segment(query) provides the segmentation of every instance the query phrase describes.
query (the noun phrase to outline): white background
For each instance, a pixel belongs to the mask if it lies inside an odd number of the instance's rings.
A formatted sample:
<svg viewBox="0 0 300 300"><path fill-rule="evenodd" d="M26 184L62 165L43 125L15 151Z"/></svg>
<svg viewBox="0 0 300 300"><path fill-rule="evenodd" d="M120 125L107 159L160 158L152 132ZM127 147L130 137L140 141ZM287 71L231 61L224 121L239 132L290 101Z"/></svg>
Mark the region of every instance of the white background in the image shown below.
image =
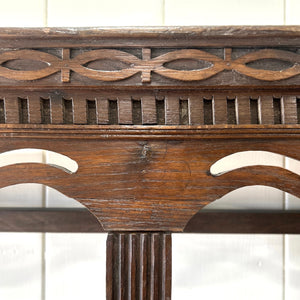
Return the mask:
<svg viewBox="0 0 300 300"><path fill-rule="evenodd" d="M300 300L300 236L265 235L173 235L173 299L213 299ZM183 25L299 25L300 0L295 0L204 0L129 0L125 1L117 0L104 1L100 0L0 0L0 26L26 27L60 26L140 26ZM105 234L52 234L30 233L0 233L0 300L60 300L105 299ZM66 198L54 191L39 185L23 185L18 187L8 187L0 190L0 205L8 207L17 206L61 206L70 207L78 205L74 200ZM274 208L297 208L299 200L269 188L249 188L234 193L216 203L215 207L243 208L247 207ZM282 166L289 164L288 160L280 159Z"/></svg>

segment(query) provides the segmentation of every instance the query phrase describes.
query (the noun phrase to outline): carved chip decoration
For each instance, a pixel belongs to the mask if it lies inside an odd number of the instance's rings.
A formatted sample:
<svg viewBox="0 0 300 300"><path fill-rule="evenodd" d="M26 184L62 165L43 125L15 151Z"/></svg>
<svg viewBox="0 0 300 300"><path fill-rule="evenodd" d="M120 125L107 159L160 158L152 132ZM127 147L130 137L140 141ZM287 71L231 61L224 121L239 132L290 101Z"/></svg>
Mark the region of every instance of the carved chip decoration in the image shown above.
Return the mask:
<svg viewBox="0 0 300 300"><path fill-rule="evenodd" d="M181 81L199 81L207 79L226 70L233 70L241 74L263 81L277 81L290 78L300 74L300 55L289 51L272 49L266 49L250 52L236 59L232 59L231 51L228 47L225 51L224 59L210 53L197 49L186 49L171 51L153 58L151 58L151 49L143 49L143 58L141 59L129 53L123 51L112 49L102 49L92 50L81 53L74 57L70 56L70 49L62 49L62 58L42 51L29 49L25 50L15 50L4 52L0 54L0 76L9 79L24 81L36 80L41 79L58 72L61 72L61 82L70 82L70 71L74 72L91 79L108 82L119 81L130 77L141 72L141 79L143 83L151 82L151 73L153 72L165 77ZM246 65L252 62L269 59L288 62L292 65L286 69L280 70L257 69ZM167 63L184 59L188 60L201 61L206 63L206 67L188 70L173 69L166 67ZM100 70L87 67L88 63L99 60L108 60L123 63L128 67L118 70ZM10 68L5 64L10 61L18 61L29 60L38 62L42 62L47 65L39 69L31 70L14 69Z"/></svg>

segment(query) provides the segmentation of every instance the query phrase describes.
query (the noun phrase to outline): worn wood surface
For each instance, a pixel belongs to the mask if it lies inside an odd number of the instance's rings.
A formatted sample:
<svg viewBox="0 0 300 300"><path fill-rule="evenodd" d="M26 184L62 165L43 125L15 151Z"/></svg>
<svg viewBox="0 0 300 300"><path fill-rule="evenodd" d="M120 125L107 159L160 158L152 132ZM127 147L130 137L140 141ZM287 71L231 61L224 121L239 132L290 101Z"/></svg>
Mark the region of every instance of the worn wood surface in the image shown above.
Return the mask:
<svg viewBox="0 0 300 300"><path fill-rule="evenodd" d="M200 210L197 214L192 217L185 227L184 232L191 233L216 233L247 234L249 233L254 234L299 234L300 230L300 215L298 211L266 211L268 212L260 211L214 211L206 212Z"/></svg>
<svg viewBox="0 0 300 300"><path fill-rule="evenodd" d="M25 29L1 28L0 33L0 86L6 86L32 87L32 79L35 83L34 86L57 88L59 86L75 86L104 87L110 86L145 87L204 87L214 86L214 90L223 87L272 87L299 86L300 71L299 64L300 59L299 48L300 31L298 26L284 27L227 27L145 28L141 29L135 28L62 29L62 28Z"/></svg>
<svg viewBox="0 0 300 300"><path fill-rule="evenodd" d="M11 231L96 231L110 232L107 242L107 299L171 299L171 232L266 233L299 233L299 212L203 212L201 208L235 189L250 185L270 186L300 197L300 175L284 168L260 165L244 167L214 177L210 172L210 166L223 157L241 151L269 151L300 160L300 26L270 27L244 27L229 27L96 28L86 29L45 28L39 29L1 28L0 36L0 153L23 148L33 148L53 151L67 156L79 165L75 173L65 172L58 162L51 165L28 163L9 164L0 168L0 187L26 182L39 183L52 187L86 206L92 214L81 211L0 210L0 230Z"/></svg>
<svg viewBox="0 0 300 300"><path fill-rule="evenodd" d="M241 186L259 184L272 186L299 196L299 175L281 168L258 166L239 169L215 178L209 172L210 166L219 159L234 152L253 150L263 150L286 155L299 160L300 87L299 82L299 46L300 29L296 26L286 27L235 27L111 29L15 29L1 28L0 33L0 152L24 148L36 148L54 151L68 156L78 163L79 169L75 174L68 174L51 166L32 164L7 165L0 170L1 186L24 182L39 182L53 187L86 205L103 225L104 230L183 231L187 222L201 207Z"/></svg>
<svg viewBox="0 0 300 300"><path fill-rule="evenodd" d="M300 234L300 216L298 211L209 211L201 210L192 217L184 228L184 232L189 233L233 233L246 234L250 233L255 234ZM88 210L82 209L75 209L43 208L33 209L11 208L2 208L0 211L0 232L64 232L87 233L92 232L96 233L104 230L95 217Z"/></svg>
<svg viewBox="0 0 300 300"><path fill-rule="evenodd" d="M110 28L106 27L92 28L37 28L33 29L27 28L2 28L0 34L0 47L23 48L26 43L30 46L35 48L56 47L60 45L67 47L79 46L77 47L94 46L116 47L123 46L126 41L128 47L140 46L171 47L178 46L187 47L187 42L194 41L195 45L207 47L222 46L268 46L272 45L279 46L299 46L300 31L299 26L215 26L199 27L188 26L184 27L144 27Z"/></svg>
<svg viewBox="0 0 300 300"><path fill-rule="evenodd" d="M190 218L203 206L242 186L253 185L263 185L275 187L299 197L300 195L299 175L287 170L270 166L255 166L238 169L216 177L212 176L209 171L212 164L223 157L239 151L260 150L278 153L300 160L299 125L241 126L204 126L196 128L187 127L155 127L131 126L127 128L115 126L79 126L74 130L72 125L59 126L49 125L38 126L26 124L27 125L0 125L0 146L1 152L22 148L42 148L65 155L77 162L79 167L77 173L69 174L55 167L39 164L27 164L9 165L0 169L1 187L24 182L32 182L41 183L54 188L68 196L77 200L87 207L98 219L106 231L141 231L182 231Z"/></svg>
<svg viewBox="0 0 300 300"><path fill-rule="evenodd" d="M282 91L278 90L269 91L256 89L256 91L226 90L222 91L189 89L163 90L134 90L130 89L116 90L73 89L39 90L34 91L30 90L0 89L0 123L15 124L58 124L91 125L95 124L128 125L220 125L234 124L239 125L254 124L300 124L300 89L290 91L286 90Z"/></svg>
<svg viewBox="0 0 300 300"><path fill-rule="evenodd" d="M34 80L37 86L52 86L57 84L71 86L89 85L94 86L104 86L108 84L115 86L179 86L201 86L205 87L215 85L224 87L235 86L281 86L290 85L299 86L300 69L299 64L300 59L299 48L285 49L279 48L254 49L232 48L217 48L209 49L205 48L185 49L180 48L164 49L153 49L152 54L150 48L125 49L121 48L113 49L83 49L57 48L53 54L53 49L11 49L0 52L0 86L15 85L25 87L30 86L30 81ZM138 52L143 52L142 58ZM147 49L148 57L144 54Z"/></svg>

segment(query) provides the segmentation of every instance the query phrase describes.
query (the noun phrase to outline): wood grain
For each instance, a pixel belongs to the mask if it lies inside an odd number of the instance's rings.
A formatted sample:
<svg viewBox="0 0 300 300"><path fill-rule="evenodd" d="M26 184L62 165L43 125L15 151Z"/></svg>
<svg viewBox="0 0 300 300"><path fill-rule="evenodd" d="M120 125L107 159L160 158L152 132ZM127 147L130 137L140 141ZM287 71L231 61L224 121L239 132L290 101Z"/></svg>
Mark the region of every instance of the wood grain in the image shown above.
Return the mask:
<svg viewBox="0 0 300 300"><path fill-rule="evenodd" d="M165 119L166 125L174 125L179 124L179 98L175 96L175 97L170 96L165 99Z"/></svg>
<svg viewBox="0 0 300 300"><path fill-rule="evenodd" d="M0 231L3 232L84 232L103 232L103 229L101 225L97 220L88 210L82 209L47 209L43 208L35 209L21 209L23 208L6 209L2 208L0 211Z"/></svg>
<svg viewBox="0 0 300 300"><path fill-rule="evenodd" d="M72 119L74 124L86 124L87 122L87 104L86 99L82 99L78 98L76 96L72 98L73 106L73 115L74 115Z"/></svg>
<svg viewBox="0 0 300 300"><path fill-rule="evenodd" d="M58 81L60 86L98 86L105 87L109 81L113 86L148 86L165 87L182 85L195 87L202 86L236 87L245 86L253 88L254 85L264 87L299 86L300 71L299 66L300 56L297 50L298 45L296 41L300 34L299 27L238 27L232 28L226 27L188 28L98 29L37 29L18 30L5 28L0 29L1 40L0 45L3 49L0 53L0 86L10 86L31 87L31 81L35 81L35 86L46 87L54 87ZM221 51L227 54L222 56L214 54Z"/></svg>
<svg viewBox="0 0 300 300"><path fill-rule="evenodd" d="M45 125L39 129L32 125L12 125L10 129L5 124L0 126L0 152L22 148L41 148L52 151L66 155L77 162L79 166L77 173L71 174L50 166L35 164L20 164L0 168L1 187L19 183L30 182L41 183L54 188L68 196L73 198L85 205L99 220L106 231L182 231L189 219L203 206L242 186L253 185L263 185L275 187L300 197L299 175L281 168L261 166L241 168L218 177L211 176L209 172L210 166L219 159L234 152L253 150L261 150L279 153L299 160L299 125L280 125L267 126L263 128L259 125L246 126L228 125L226 129L221 126L207 126L192 128L188 126L160 127L155 126L151 128L140 126L134 126L126 128L111 126L82 126L72 131L72 125L61 126Z"/></svg>
<svg viewBox="0 0 300 300"><path fill-rule="evenodd" d="M221 212L216 212L212 211L208 212L201 211L194 215L185 227L184 232L197 233L219 233L244 234L249 233L254 234L280 234L284 233L289 234L299 234L300 222L300 216L299 212L293 212L295 211L288 212L270 211L266 212L258 211L241 211L235 212L231 211ZM214 223L210 221L214 219Z"/></svg>
<svg viewBox="0 0 300 300"><path fill-rule="evenodd" d="M202 98L199 96L191 96L189 100L189 124L192 125L197 125L204 124L204 119L203 102L203 98Z"/></svg>
<svg viewBox="0 0 300 300"><path fill-rule="evenodd" d="M61 71L61 82L68 83L73 80L69 73L72 71L82 76L97 81L112 82L126 79L140 73L142 83L151 83L151 72L156 73L164 77L181 81L193 82L208 79L226 70L235 71L243 75L259 80L272 82L290 78L300 75L300 66L299 68L300 55L296 53L288 51L275 49L264 49L250 52L234 60L228 55L223 59L206 51L195 49L181 49L170 51L154 58L151 58L150 49L143 48L144 57L141 59L127 52L115 49L102 49L82 51L77 56L71 57L69 48L63 48L62 54L61 58L46 52L33 49L11 50L0 53L0 76L9 79L20 81L40 80ZM202 61L206 63L203 68L199 67L193 70L193 65L189 66L188 70L185 68L167 68L168 63L181 60L185 61L187 65L191 62L196 61ZM107 70L100 67L94 68L85 65L91 62L104 61L110 62L114 61L120 64L117 69ZM283 61L281 70L270 70L269 60ZM260 61L265 60L264 66L257 68L246 66L251 62ZM20 62L15 66L11 66L5 63L11 61ZM293 65L287 68L284 64L287 61ZM229 48L225 48L225 51L232 50ZM24 63L28 61L28 66ZM30 65L35 66L33 69Z"/></svg>
<svg viewBox="0 0 300 300"><path fill-rule="evenodd" d="M299 233L299 212L206 212L201 210L204 206L238 188L250 185L270 186L300 197L300 176L284 168L260 165L240 168L218 176L210 175L210 166L220 159L236 152L252 150L273 152L300 160L300 83L299 26L274 27L197 27L65 29L54 28L34 29L0 28L0 152L25 148L45 149L65 155L78 162L78 172L71 174L50 165L30 163L11 164L0 169L0 187L29 182L49 186L78 201L87 207L90 212L68 211L0 210L0 231L97 231L110 232L107 242L107 300L132 299L163 300L171 298L171 232Z"/></svg>
<svg viewBox="0 0 300 300"><path fill-rule="evenodd" d="M264 234L300 234L299 223L300 217L298 211L228 211L208 211L202 210L193 216L184 228L184 232L199 233L236 233L243 234L247 233ZM92 233L103 232L101 225L91 213L84 209L28 209L16 208L12 209L6 208L0 210L0 232L61 232ZM141 284L146 276L141 273L139 279ZM133 233L131 235L131 243L135 242ZM133 252L131 258L138 254ZM132 265L135 260L131 260ZM167 270L163 272L171 272ZM145 243L142 240L141 244ZM139 292L142 294L146 292Z"/></svg>
<svg viewBox="0 0 300 300"><path fill-rule="evenodd" d="M146 97L142 97L141 103L142 113L142 123L146 125L153 124L157 124L157 115L156 102L155 97L151 96L144 96Z"/></svg>
<svg viewBox="0 0 300 300"><path fill-rule="evenodd" d="M4 108L5 106L5 123L11 124L9 123L14 123L16 124L20 122L19 117L19 109L18 98L13 96L11 98L9 97L5 97Z"/></svg>
<svg viewBox="0 0 300 300"><path fill-rule="evenodd" d="M130 97L125 98L119 99L118 103L119 107L118 111L119 115L118 117L119 121L120 124L129 125L133 124L132 117L132 101Z"/></svg>
<svg viewBox="0 0 300 300"><path fill-rule="evenodd" d="M39 124L42 122L41 105L41 99L37 95L34 97L32 97L28 99L28 107L29 119L29 123L38 124Z"/></svg>
<svg viewBox="0 0 300 300"><path fill-rule="evenodd" d="M182 90L170 92L162 91L158 94L151 91L142 91L138 93L131 90L115 91L101 91L95 92L91 90L59 90L49 92L41 91L10 91L0 89L6 104L2 106L2 111L6 116L4 123L20 124L20 115L24 113L20 105L20 99L27 102L25 115L25 120L33 124L65 124L67 115L67 122L75 125L94 124L117 124L130 125L134 124L155 125L162 125L166 124L173 125L211 125L214 119L216 124L228 124L230 112L234 114L233 119L240 124L273 124L276 116L277 123L298 124L298 118L297 93L277 93L275 98L273 92L259 91L253 96L251 92L241 92L231 93L227 92L223 94L212 92L214 100L209 94L205 96L201 91ZM230 101L236 100L236 105L228 111ZM65 104L69 100L68 112L64 118ZM274 107L278 98L280 107ZM113 108L110 104L115 104Z"/></svg>
<svg viewBox="0 0 300 300"><path fill-rule="evenodd" d="M109 122L109 104L108 99L106 99L103 97L98 97L97 100L97 123L100 124L108 124Z"/></svg>
<svg viewBox="0 0 300 300"><path fill-rule="evenodd" d="M227 46L264 46L275 45L284 47L293 46L298 46L298 39L300 36L300 31L299 26L211 26L200 27L198 26L174 27L165 27L143 27L127 28L121 27L109 28L105 27L93 28L36 28L32 29L16 28L3 28L0 33L0 47L20 48L27 44L32 47L38 48L53 47L60 45L64 47L72 47L75 45L79 47L98 47L102 45L106 47L116 46L123 47L126 40L126 46L131 47L136 44L142 47L156 46L163 47L167 45L171 47L178 46L186 47L187 41L193 40L195 44L199 47ZM47 39L43 38L47 35Z"/></svg>

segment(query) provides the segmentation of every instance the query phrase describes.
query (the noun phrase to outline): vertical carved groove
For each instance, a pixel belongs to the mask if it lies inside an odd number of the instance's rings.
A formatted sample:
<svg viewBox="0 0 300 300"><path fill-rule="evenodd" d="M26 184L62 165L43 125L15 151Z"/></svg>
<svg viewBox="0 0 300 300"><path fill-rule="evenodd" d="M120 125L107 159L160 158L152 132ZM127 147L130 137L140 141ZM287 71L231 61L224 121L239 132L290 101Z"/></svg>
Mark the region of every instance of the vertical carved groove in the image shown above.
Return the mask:
<svg viewBox="0 0 300 300"><path fill-rule="evenodd" d="M15 124L76 124L80 125L85 124L154 125L212 125L237 124L241 125L248 124L300 124L300 98L295 95L269 95L265 93L260 96L256 94L250 96L246 94L239 94L235 97L225 97L220 94L213 95L207 94L193 94L182 98L172 95L166 97L150 95L143 96L135 94L134 98L115 93L109 101L107 96L100 96L96 98L94 94L82 95L68 95L69 99L64 99L61 92L50 94L41 94L30 91L25 97L7 96L0 98L0 123Z"/></svg>
<svg viewBox="0 0 300 300"><path fill-rule="evenodd" d="M188 125L189 123L189 113L188 104L188 100L180 100L179 105L179 121L180 125Z"/></svg>
<svg viewBox="0 0 300 300"><path fill-rule="evenodd" d="M24 124L30 123L29 122L28 103L28 99L26 98L18 98L19 116L19 123Z"/></svg>
<svg viewBox="0 0 300 300"><path fill-rule="evenodd" d="M164 233L112 233L108 235L107 244L107 300L166 300L171 299L171 235Z"/></svg>
<svg viewBox="0 0 300 300"><path fill-rule="evenodd" d="M50 124L51 122L50 105L50 99L45 99L41 98L40 100L41 114L41 123L44 124Z"/></svg>
<svg viewBox="0 0 300 300"><path fill-rule="evenodd" d="M297 123L300 124L300 98L297 98L297 102L296 100L297 106L296 104L297 108Z"/></svg>
<svg viewBox="0 0 300 300"><path fill-rule="evenodd" d="M86 108L87 120L87 124L97 124L97 119L96 104L96 100L86 100L86 104L87 110Z"/></svg>
<svg viewBox="0 0 300 300"><path fill-rule="evenodd" d="M73 100L71 99L63 99L63 123L66 124L72 124L73 122Z"/></svg>
<svg viewBox="0 0 300 300"><path fill-rule="evenodd" d="M204 120L204 124L207 125L213 125L213 100L211 99L203 99L203 106Z"/></svg>
<svg viewBox="0 0 300 300"><path fill-rule="evenodd" d="M135 295L134 291L135 285L135 272L132 272L132 270L135 270L134 258L136 254L135 252L134 241L133 242L134 237L131 235L129 235L127 241L127 250L128 248L127 255L127 267L128 265L127 272L127 298L131 300L131 299L135 299Z"/></svg>
<svg viewBox="0 0 300 300"><path fill-rule="evenodd" d="M109 233L107 238L106 245L106 250L107 248L106 255L106 299L109 300L114 299L114 278L113 276L115 275L114 268L114 260L116 256L114 252L113 253L114 245L114 235Z"/></svg>
<svg viewBox="0 0 300 300"><path fill-rule="evenodd" d="M251 124L258 124L260 123L259 118L259 104L258 99L251 99L250 97L250 116Z"/></svg>
<svg viewBox="0 0 300 300"><path fill-rule="evenodd" d="M118 105L117 100L109 100L108 113L109 124L111 125L118 124Z"/></svg>
<svg viewBox="0 0 300 300"><path fill-rule="evenodd" d="M157 123L159 125L164 125L165 123L165 100L163 99L156 99L156 107Z"/></svg>
<svg viewBox="0 0 300 300"><path fill-rule="evenodd" d="M236 99L227 99L227 123L230 124L237 124L237 112Z"/></svg>
<svg viewBox="0 0 300 300"><path fill-rule="evenodd" d="M141 101L139 100L133 100L132 98L132 121L134 125L138 125L142 124L142 114Z"/></svg>
<svg viewBox="0 0 300 300"><path fill-rule="evenodd" d="M117 294L117 299L120 300L125 299L125 293L126 277L127 277L125 273L125 258L124 260L125 252L125 248L124 246L125 242L125 238L124 234L119 234L118 237L118 265L117 263L118 269L118 273L117 275L118 279L116 288Z"/></svg>
<svg viewBox="0 0 300 300"><path fill-rule="evenodd" d="M5 111L4 100L2 99L0 99L0 123L5 123Z"/></svg>
<svg viewBox="0 0 300 300"><path fill-rule="evenodd" d="M162 242L161 240L162 249L162 256L165 260L162 267L162 277L161 281L162 283L160 287L161 287L161 299L171 299L171 291L172 287L171 284L172 264L172 248L171 244L172 244L171 238L171 234L165 234L161 236Z"/></svg>
<svg viewBox="0 0 300 300"><path fill-rule="evenodd" d="M273 104L274 120L274 124L282 124L282 114L281 99L279 98L273 98Z"/></svg>
<svg viewBox="0 0 300 300"><path fill-rule="evenodd" d="M138 295L138 299L142 299L146 298L146 294L147 284L146 286L147 280L146 282L147 274L147 261L146 256L147 250L146 252L147 246L147 234L143 233L139 234L139 239L137 236L137 241L138 249L139 253L137 257L137 267L138 279L136 287L137 295Z"/></svg>

